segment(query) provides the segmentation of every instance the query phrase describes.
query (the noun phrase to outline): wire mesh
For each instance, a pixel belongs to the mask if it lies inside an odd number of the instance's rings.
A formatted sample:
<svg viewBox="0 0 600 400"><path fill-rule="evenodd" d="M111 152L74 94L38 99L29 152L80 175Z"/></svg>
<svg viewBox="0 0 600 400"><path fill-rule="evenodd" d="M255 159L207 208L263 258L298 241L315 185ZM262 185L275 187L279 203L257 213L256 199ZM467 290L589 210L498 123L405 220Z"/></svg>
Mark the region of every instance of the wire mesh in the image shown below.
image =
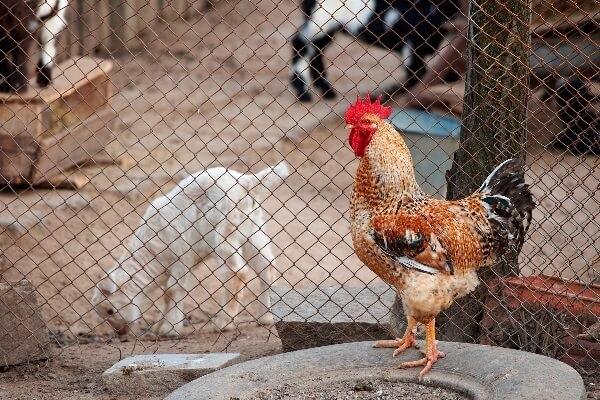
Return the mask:
<svg viewBox="0 0 600 400"><path fill-rule="evenodd" d="M93 341L107 343L118 337L136 339L133 353L147 351L158 338L204 337L212 332L241 331L255 323L279 335L286 349L401 334L405 321L394 291L355 256L348 217L358 160L348 148L343 112L359 93L381 94L394 111L392 119L411 149L418 184L437 199L446 197L446 172L459 145L461 119L468 112L464 98L466 69L477 67L467 55L468 31L474 29L471 3L454 0L417 0L408 2L319 0L315 1L228 0L212 3L184 0L162 1L17 0L0 2L0 110L0 278L2 352L22 352L26 336L55 353ZM530 27L528 73L525 153L527 177L538 205L519 260L518 275L484 282L484 297L477 297L479 333L467 340L547 354L592 371L600 367L597 324L600 313L599 189L600 120L598 116L599 8L595 1L533 1L531 21L507 21ZM19 290L28 281L37 300L22 317L8 299L31 299ZM509 144L481 142L482 151L502 153ZM27 320L40 317L51 336L47 343L36 333L40 325ZM482 123L497 126L504 106L498 103L496 113ZM16 316L25 331L12 330ZM493 21L497 10L483 9ZM510 6L527 6L514 0Z"/></svg>

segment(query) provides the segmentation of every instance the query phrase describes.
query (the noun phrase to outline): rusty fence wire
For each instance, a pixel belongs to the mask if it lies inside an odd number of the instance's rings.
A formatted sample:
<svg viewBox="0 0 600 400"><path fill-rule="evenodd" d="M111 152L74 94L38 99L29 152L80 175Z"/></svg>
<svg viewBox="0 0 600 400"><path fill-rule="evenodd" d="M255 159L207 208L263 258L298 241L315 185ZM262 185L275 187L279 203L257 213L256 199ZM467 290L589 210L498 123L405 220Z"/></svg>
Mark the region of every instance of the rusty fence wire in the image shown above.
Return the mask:
<svg viewBox="0 0 600 400"><path fill-rule="evenodd" d="M243 330L256 323L280 336L284 350L387 337L400 331L405 322L394 291L357 259L350 236L349 207L358 161L348 146L343 113L358 94L381 94L394 111L391 120L409 143L419 184L428 193L442 199L446 194L446 173L459 146L461 118L465 117L464 101L470 3L456 0L369 1L225 0L212 3L185 1L1 0L0 5L0 282L0 348L5 364L19 363L25 345L29 354L61 352L66 346L134 337L143 351L159 338L200 337L216 331ZM542 353L590 370L600 368L600 210L599 5L591 0L534 0L531 7L525 152L528 175L537 204L516 275L486 281L478 317L479 333L468 340Z"/></svg>

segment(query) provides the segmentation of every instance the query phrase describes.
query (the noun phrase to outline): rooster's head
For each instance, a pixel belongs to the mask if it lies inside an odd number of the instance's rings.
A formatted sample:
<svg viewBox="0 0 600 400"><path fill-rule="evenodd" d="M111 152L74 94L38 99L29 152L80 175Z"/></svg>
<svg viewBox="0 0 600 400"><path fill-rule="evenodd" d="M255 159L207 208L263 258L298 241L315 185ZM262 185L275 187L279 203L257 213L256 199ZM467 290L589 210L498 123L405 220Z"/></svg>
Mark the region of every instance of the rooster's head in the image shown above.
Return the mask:
<svg viewBox="0 0 600 400"><path fill-rule="evenodd" d="M364 99L357 98L356 102L349 107L346 112L345 119L350 129L349 138L349 143L353 150L356 156L361 157L364 155L366 148L377 130L377 123L383 119L387 119L391 113L391 108L381 105L381 96L376 101L372 102L369 95Z"/></svg>

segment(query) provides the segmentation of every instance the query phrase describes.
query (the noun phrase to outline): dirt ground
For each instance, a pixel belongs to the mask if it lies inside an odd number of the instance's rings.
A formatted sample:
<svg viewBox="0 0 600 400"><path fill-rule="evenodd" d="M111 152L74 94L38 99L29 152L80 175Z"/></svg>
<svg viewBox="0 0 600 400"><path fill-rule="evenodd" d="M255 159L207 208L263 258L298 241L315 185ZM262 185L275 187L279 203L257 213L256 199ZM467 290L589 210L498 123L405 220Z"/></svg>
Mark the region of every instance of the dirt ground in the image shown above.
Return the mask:
<svg viewBox="0 0 600 400"><path fill-rule="evenodd" d="M71 343L112 332L89 304L91 290L123 250L123 244L135 229L150 200L167 192L174 184L188 174L210 166L223 165L253 171L285 159L295 171L263 205L273 216L266 228L280 252L274 264L276 281L300 285L339 283L362 285L377 278L357 260L351 245L347 211L357 161L347 147L345 127L340 115L357 94L386 87L402 78L398 58L380 50L365 47L339 36L327 51L330 77L340 95L337 100L298 104L288 88L289 38L301 20L295 1L219 1L212 10L187 22L163 23L154 28L155 35L146 37L144 48L116 58L115 96L110 100L119 117L115 132L116 140L106 149L114 164L90 165L72 174L85 175L90 182L79 190L31 190L0 193L0 275L3 280L29 279L38 290L43 316L58 339ZM557 124L548 105L537 102L532 108L528 154L529 174L539 206L535 213L531 234L522 254L523 274L542 273L589 282L598 279L600 271L598 214L600 209L599 158L574 156L542 149ZM21 378L9 374L18 384L33 390L24 375L40 386L51 387L48 373L62 374L78 381L89 356L99 357L87 376L91 387L89 397L101 396L97 374L117 358L114 351L96 344L69 347L39 373L25 369ZM185 303L192 322L206 322L206 317L195 312L197 303L211 301L206 290L199 287ZM212 348L223 351L221 341ZM130 343L118 344L132 351ZM56 389L65 395L70 388Z"/></svg>
<svg viewBox="0 0 600 400"><path fill-rule="evenodd" d="M579 371L583 378L586 387L588 400L600 400L600 369L585 371Z"/></svg>
<svg viewBox="0 0 600 400"><path fill-rule="evenodd" d="M48 361L15 367L0 372L0 398L7 400L126 400L134 397L126 396L113 396L106 389L101 379L102 372L119 360L132 354L173 353L198 353L227 351L241 354L239 362L278 353L281 348L281 343L277 337L264 328L247 328L242 332L232 332L222 335L215 333L179 340L147 342L134 341L122 342L117 340L111 343L93 343L67 347L56 351L56 356ZM162 399L165 395L153 397L150 393L145 399L150 400Z"/></svg>

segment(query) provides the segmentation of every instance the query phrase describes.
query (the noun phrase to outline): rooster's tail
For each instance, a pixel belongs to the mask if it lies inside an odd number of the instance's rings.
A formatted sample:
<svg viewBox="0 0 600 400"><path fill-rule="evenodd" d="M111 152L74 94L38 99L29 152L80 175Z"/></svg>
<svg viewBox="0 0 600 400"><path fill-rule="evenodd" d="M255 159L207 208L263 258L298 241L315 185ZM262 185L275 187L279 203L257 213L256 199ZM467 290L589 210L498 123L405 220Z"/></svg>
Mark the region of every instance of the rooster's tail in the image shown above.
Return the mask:
<svg viewBox="0 0 600 400"><path fill-rule="evenodd" d="M504 247L513 244L519 252L523 244L525 235L530 225L535 204L529 185L525 182L523 164L520 159L508 159L495 168L480 187L481 199L488 212L488 218L491 224L497 245Z"/></svg>

